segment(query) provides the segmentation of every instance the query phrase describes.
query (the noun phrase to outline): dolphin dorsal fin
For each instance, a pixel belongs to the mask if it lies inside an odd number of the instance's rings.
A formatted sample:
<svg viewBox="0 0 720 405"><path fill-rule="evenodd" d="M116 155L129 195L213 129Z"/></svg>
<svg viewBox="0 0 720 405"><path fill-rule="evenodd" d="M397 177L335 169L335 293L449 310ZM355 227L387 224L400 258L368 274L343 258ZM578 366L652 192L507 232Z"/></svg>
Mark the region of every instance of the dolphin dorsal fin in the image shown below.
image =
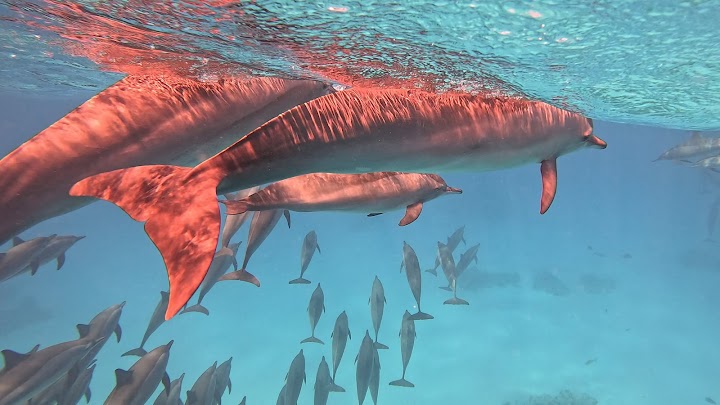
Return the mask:
<svg viewBox="0 0 720 405"><path fill-rule="evenodd" d="M15 236L13 239L13 246L18 246L20 244L24 243L25 241L21 238L19 236Z"/></svg>
<svg viewBox="0 0 720 405"><path fill-rule="evenodd" d="M0 353L2 353L4 360L5 366L3 370L4 371L10 370L19 364L26 359L32 354L36 351L39 346L37 346L27 353L20 353L10 350L2 350Z"/></svg>
<svg viewBox="0 0 720 405"><path fill-rule="evenodd" d="M117 386L120 387L129 384L131 381L133 372L129 370L125 370L119 368L115 370L116 380Z"/></svg>
<svg viewBox="0 0 720 405"><path fill-rule="evenodd" d="M689 139L691 141L695 141L699 140L703 138L700 132L698 131L692 131L691 135Z"/></svg>
<svg viewBox="0 0 720 405"><path fill-rule="evenodd" d="M77 327L80 339L84 338L89 334L90 326L85 324L77 324Z"/></svg>

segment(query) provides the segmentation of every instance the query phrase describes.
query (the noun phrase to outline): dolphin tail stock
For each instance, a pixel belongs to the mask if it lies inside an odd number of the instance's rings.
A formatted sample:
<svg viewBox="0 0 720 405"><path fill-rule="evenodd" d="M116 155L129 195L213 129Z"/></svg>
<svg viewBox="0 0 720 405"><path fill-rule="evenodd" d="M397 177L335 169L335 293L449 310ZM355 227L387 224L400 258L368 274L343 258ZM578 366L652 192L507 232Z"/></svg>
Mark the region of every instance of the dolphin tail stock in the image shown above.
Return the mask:
<svg viewBox="0 0 720 405"><path fill-rule="evenodd" d="M133 349L122 354L121 357L129 356L133 356L142 357L147 354L147 352L144 348L140 347L139 348Z"/></svg>
<svg viewBox="0 0 720 405"><path fill-rule="evenodd" d="M324 346L324 342L317 338L313 336L307 338L302 340L300 343L316 343L323 344Z"/></svg>
<svg viewBox="0 0 720 405"><path fill-rule="evenodd" d="M403 379L396 380L389 383L389 385L396 386L412 388L415 387L414 384L406 380L407 379L401 378Z"/></svg>
<svg viewBox="0 0 720 405"><path fill-rule="evenodd" d="M300 278L294 279L289 281L289 284L311 284L311 281L308 280L301 277Z"/></svg>
<svg viewBox="0 0 720 405"><path fill-rule="evenodd" d="M431 315L418 310L418 312L410 316L409 319L414 320L428 320L433 319L435 318Z"/></svg>
<svg viewBox="0 0 720 405"><path fill-rule="evenodd" d="M218 281L226 281L230 280L237 281L244 281L254 285L260 288L260 281L252 274L248 272L244 269L241 269L236 271L230 272L225 274L218 279Z"/></svg>
<svg viewBox="0 0 720 405"><path fill-rule="evenodd" d="M196 171L192 168L164 165L149 165L116 170L88 177L76 183L70 190L70 195L94 197L114 203L121 208L136 221L145 222L145 231L160 252L166 265L170 285L168 306L165 315L166 321L177 314L199 287L207 272L214 256L220 232L220 212L215 190L222 179L222 173L217 170Z"/></svg>
<svg viewBox="0 0 720 405"><path fill-rule="evenodd" d="M454 297L444 301L444 304L455 305L469 305L469 302L463 299L456 297Z"/></svg>
<svg viewBox="0 0 720 405"><path fill-rule="evenodd" d="M435 269L428 269L424 271L430 273L437 277L437 270Z"/></svg>
<svg viewBox="0 0 720 405"><path fill-rule="evenodd" d="M198 303L192 306L186 308L179 313L183 314L187 313L192 312L202 313L209 316L209 310L205 307Z"/></svg>
<svg viewBox="0 0 720 405"><path fill-rule="evenodd" d="M376 349L389 349L389 347L388 346L377 341L376 340L373 344Z"/></svg>
<svg viewBox="0 0 720 405"><path fill-rule="evenodd" d="M244 198L239 200L220 200L218 201L226 206L226 211L227 215L237 215L242 214L248 211L250 207L247 198Z"/></svg>

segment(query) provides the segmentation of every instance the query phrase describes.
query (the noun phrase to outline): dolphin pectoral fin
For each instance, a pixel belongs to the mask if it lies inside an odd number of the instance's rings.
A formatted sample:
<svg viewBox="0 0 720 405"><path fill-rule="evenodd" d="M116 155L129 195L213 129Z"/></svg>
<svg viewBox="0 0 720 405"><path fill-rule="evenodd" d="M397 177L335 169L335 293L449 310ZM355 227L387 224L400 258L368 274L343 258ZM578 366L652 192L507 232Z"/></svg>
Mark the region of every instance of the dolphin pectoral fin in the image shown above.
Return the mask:
<svg viewBox="0 0 720 405"><path fill-rule="evenodd" d="M171 386L171 382L168 374L165 372L162 378L162 383L164 386L166 394L168 394L169 396Z"/></svg>
<svg viewBox="0 0 720 405"><path fill-rule="evenodd" d="M283 211L283 214L286 219L288 226L289 229L291 226L291 222L290 211L286 209L286 210Z"/></svg>
<svg viewBox="0 0 720 405"><path fill-rule="evenodd" d="M37 260L33 260L35 261L31 262L31 275L33 275L34 276L37 272L39 267L39 263Z"/></svg>
<svg viewBox="0 0 720 405"><path fill-rule="evenodd" d="M419 202L407 206L406 214L402 219L399 224L399 226L405 226L413 222L418 218L422 211L423 203Z"/></svg>
<svg viewBox="0 0 720 405"><path fill-rule="evenodd" d="M233 257L233 264L235 271L238 271L238 264L237 259Z"/></svg>
<svg viewBox="0 0 720 405"><path fill-rule="evenodd" d="M122 335L122 330L120 324L118 323L115 328L114 331L115 335L116 333L117 342L120 342Z"/></svg>
<svg viewBox="0 0 720 405"><path fill-rule="evenodd" d="M368 217L372 217L381 215L384 213L371 213L367 214Z"/></svg>
<svg viewBox="0 0 720 405"><path fill-rule="evenodd" d="M316 244L316 248L319 254L320 252L321 254L321 250L319 244Z"/></svg>
<svg viewBox="0 0 720 405"><path fill-rule="evenodd" d="M557 166L556 159L554 158L550 160L543 160L541 164L542 186L541 206L540 213L543 214L547 212L555 197L557 186Z"/></svg>
<svg viewBox="0 0 720 405"><path fill-rule="evenodd" d="M15 236L13 239L13 247L18 246L20 244L26 242L23 239L18 236Z"/></svg>
<svg viewBox="0 0 720 405"><path fill-rule="evenodd" d="M84 395L88 404L90 403L91 396L92 396L91 392L90 387L88 387L85 392Z"/></svg>
<svg viewBox="0 0 720 405"><path fill-rule="evenodd" d="M60 270L63 266L65 262L65 253L61 253L57 258L57 266L56 270Z"/></svg>

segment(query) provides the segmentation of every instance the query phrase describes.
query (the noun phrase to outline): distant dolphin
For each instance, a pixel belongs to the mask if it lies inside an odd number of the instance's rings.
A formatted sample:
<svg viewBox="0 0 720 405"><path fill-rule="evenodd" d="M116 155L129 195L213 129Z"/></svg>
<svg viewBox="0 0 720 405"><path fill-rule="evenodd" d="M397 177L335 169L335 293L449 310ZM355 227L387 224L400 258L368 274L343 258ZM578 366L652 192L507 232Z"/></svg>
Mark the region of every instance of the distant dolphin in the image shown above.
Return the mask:
<svg viewBox="0 0 720 405"><path fill-rule="evenodd" d="M215 393L216 377L215 372L217 368L217 361L200 375L190 390L187 391L187 400L185 405L212 405L215 399Z"/></svg>
<svg viewBox="0 0 720 405"><path fill-rule="evenodd" d="M323 312L325 312L324 297L323 291L319 283L312 294L307 310L311 329L311 336L301 341L301 343L306 343L310 342L324 344L322 341L314 336L316 326Z"/></svg>
<svg viewBox="0 0 720 405"><path fill-rule="evenodd" d="M285 209L302 212L321 211L336 211L359 212L373 216L397 209L405 209L406 213L398 225L404 226L414 222L420 214L424 203L446 194L461 194L462 190L449 187L441 177L434 174L402 173L393 172L350 174L312 173L294 177L270 184L262 190L243 199L232 201L220 201L228 207L228 214L241 214L247 211L253 211L273 209Z"/></svg>
<svg viewBox="0 0 720 405"><path fill-rule="evenodd" d="M209 311L201 303L204 297L228 270L230 265L234 265L237 272L237 262L235 257L237 253L240 243L236 243L222 248L216 253L209 269L199 289L198 298L198 302L194 305L186 308L180 313L195 312L199 312L209 316Z"/></svg>
<svg viewBox="0 0 720 405"><path fill-rule="evenodd" d="M464 234L465 226L462 226L453 232L447 239L447 245L451 252L455 251L461 241L465 244ZM434 267L435 268L426 270L425 271L437 276L437 269L440 265L440 260L439 255L436 255Z"/></svg>
<svg viewBox="0 0 720 405"><path fill-rule="evenodd" d="M317 233L313 230L306 234L303 243L301 250L301 270L300 277L296 279L289 281L289 284L308 284L312 283L308 280L303 278L303 276L308 267L311 260L316 250L321 253L320 247L317 241Z"/></svg>
<svg viewBox="0 0 720 405"><path fill-rule="evenodd" d="M366 334L363 339L356 360L356 385L359 404L362 405L366 396L369 387L371 376L373 372L374 356L377 351L374 347L372 339L369 334L369 331L366 330Z"/></svg>
<svg viewBox="0 0 720 405"><path fill-rule="evenodd" d="M403 242L403 261L401 265L401 273L403 266L406 270L406 276L412 293L416 301L418 312L412 316L414 320L422 320L435 319L432 315L422 312L420 308L422 277L417 256L413 248L405 242Z"/></svg>
<svg viewBox="0 0 720 405"><path fill-rule="evenodd" d="M470 305L466 300L457 297L457 271L453 256L448 246L438 241L438 252L441 262L441 266L449 284L449 287L441 287L439 288L449 290L453 292L453 298L444 301L444 304L457 305Z"/></svg>
<svg viewBox="0 0 720 405"><path fill-rule="evenodd" d="M60 236L56 236L50 240L50 242L40 252L35 259L40 267L41 266L56 259L57 263L56 270L60 270L66 261L65 254L69 248L70 248L78 241L85 238L85 236L62 235ZM22 271L32 271L32 266L28 266Z"/></svg>
<svg viewBox="0 0 720 405"><path fill-rule="evenodd" d="M145 332L139 347L122 354L122 356L130 356L130 355L143 357L147 353L144 346L148 339L156 329L166 321L164 315L167 309L169 294L164 291L160 291L161 298L152 314Z"/></svg>
<svg viewBox="0 0 720 405"><path fill-rule="evenodd" d="M378 396L379 388L380 368L381 370L378 348L377 346L373 346L373 365L370 377L369 384L369 388L373 402L376 405Z"/></svg>
<svg viewBox="0 0 720 405"><path fill-rule="evenodd" d="M459 278L465 271L474 260L477 265L478 261L477 254L480 248L480 244L476 244L467 249L461 256L456 266L456 277Z"/></svg>
<svg viewBox="0 0 720 405"><path fill-rule="evenodd" d="M122 330L119 322L124 306L127 303L123 301L122 303L113 305L100 312L87 325L78 323L77 327L80 339L88 339L92 340L103 339L102 342L94 346L83 358L78 361L78 368L82 370L86 369L94 360L110 336L114 333L119 343L122 336Z"/></svg>
<svg viewBox="0 0 720 405"><path fill-rule="evenodd" d="M416 336L415 325L410 313L406 310L403 316L401 329L399 334L401 343L401 351L403 366L403 370L401 379L390 382L389 385L408 387L414 387L414 384L406 380L405 377L407 366L412 355L412 353Z"/></svg>
<svg viewBox="0 0 720 405"><path fill-rule="evenodd" d="M329 94L291 109L264 124L228 148L193 168L163 165L133 167L91 176L75 184L70 191L70 195L102 198L119 206L135 220L145 222L145 230L161 252L168 272L171 296L166 318L175 315L186 303L200 284L211 262L219 238L220 212L216 195L314 172L334 173L468 171L488 171L540 163L542 186L540 212L545 214L554 199L557 185L556 158L584 147L604 148L608 145L593 134L592 121L578 114L562 110L542 102L452 93L438 94L412 90L378 89L351 89Z"/></svg>
<svg viewBox="0 0 720 405"><path fill-rule="evenodd" d="M174 380L170 383L170 390L162 390L152 405L178 405L183 403L180 400L181 393L182 387L182 383L185 375L183 372L178 379Z"/></svg>
<svg viewBox="0 0 720 405"><path fill-rule="evenodd" d="M221 239L221 246L226 247L230 244L231 237L233 237L248 218L247 211L246 213L235 215L226 214L225 222L222 230ZM225 194L227 201L234 201L242 199L260 190L259 186L239 191L233 194Z"/></svg>
<svg viewBox="0 0 720 405"><path fill-rule="evenodd" d="M217 404L221 404L221 399L226 389L231 393L232 387L232 383L230 379L231 365L233 359L231 356L229 359L219 365L216 370L216 379L215 392L214 399Z"/></svg>
<svg viewBox="0 0 720 405"><path fill-rule="evenodd" d="M283 397L284 401L284 405L296 405L301 391L302 386L306 381L305 360L302 348L292 362L287 374Z"/></svg>
<svg viewBox="0 0 720 405"><path fill-rule="evenodd" d="M16 236L13 241L13 247L4 253L0 253L0 282L7 280L22 272L30 266L33 276L37 271L40 264L38 257L56 235L52 235L48 237L40 237L26 241ZM0 221L0 223L5 222L11 221Z"/></svg>
<svg viewBox="0 0 720 405"><path fill-rule="evenodd" d="M61 401L58 402L58 405L76 405L81 399L84 396L89 405L92 395L89 385L91 381L96 365L93 363L90 367L84 369L76 376L72 380L71 386L67 387Z"/></svg>
<svg viewBox="0 0 720 405"><path fill-rule="evenodd" d="M106 400L104 405L116 405L145 404L161 382L162 382L167 392L170 392L170 380L165 370L169 359L170 349L173 344L172 339L168 344L160 346L149 352L143 356L128 370L116 369L116 385Z"/></svg>
<svg viewBox="0 0 720 405"><path fill-rule="evenodd" d="M332 380L335 381L336 373L345 350L348 338L351 338L351 333L349 329L347 313L344 310L337 318L331 335L332 339L332 355L333 367Z"/></svg>
<svg viewBox="0 0 720 405"><path fill-rule="evenodd" d="M689 163L692 163L692 159L702 158L707 156L720 154L720 138L710 137L704 137L697 131L693 131L689 139L682 143L675 146L664 152L654 161L665 160L672 160Z"/></svg>
<svg viewBox="0 0 720 405"><path fill-rule="evenodd" d="M378 333L380 328L386 301L383 285L377 276L376 276L373 282L371 293L371 295L368 301L370 308L372 321L375 333L375 339L374 344L377 349L388 349L388 346L378 342Z"/></svg>
<svg viewBox="0 0 720 405"><path fill-rule="evenodd" d="M336 385L330 375L329 368L324 356L323 356L319 365L314 386L314 405L326 405L328 398L330 392L345 392L344 388Z"/></svg>

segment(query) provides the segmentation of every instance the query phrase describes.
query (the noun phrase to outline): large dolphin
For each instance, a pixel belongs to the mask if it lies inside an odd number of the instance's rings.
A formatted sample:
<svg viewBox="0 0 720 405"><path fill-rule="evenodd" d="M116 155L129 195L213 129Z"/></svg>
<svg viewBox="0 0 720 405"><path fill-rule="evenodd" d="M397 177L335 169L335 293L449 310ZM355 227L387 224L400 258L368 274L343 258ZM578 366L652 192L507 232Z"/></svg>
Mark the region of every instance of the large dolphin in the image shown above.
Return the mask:
<svg viewBox="0 0 720 405"><path fill-rule="evenodd" d="M310 284L311 282L303 277L314 255L315 251L321 252L321 250L317 240L317 235L315 231L311 230L306 235L303 241L301 252L301 270L300 277L289 281L289 284Z"/></svg>
<svg viewBox="0 0 720 405"><path fill-rule="evenodd" d="M446 194L460 194L462 190L448 186L440 176L432 174L388 172L354 174L312 173L294 177L276 182L253 194L242 199L220 201L226 205L228 214L243 214L247 211L254 211L276 209L286 209L299 212L332 211L360 212L373 216L397 209L405 209L406 213L398 225L405 226L415 221L421 213L424 203Z"/></svg>
<svg viewBox="0 0 720 405"><path fill-rule="evenodd" d="M586 146L604 148L608 145L593 134L592 120L538 101L459 94L437 94L411 90L379 89L350 89L320 97L292 109L267 122L226 149L193 168L163 165L133 167L92 176L77 183L70 190L70 195L102 198L119 206L135 220L145 222L145 230L161 252L168 271L171 297L166 318L175 315L199 286L209 266L218 241L221 221L217 195L313 172L344 173L360 173L390 171L415 172L495 170L529 164L540 164L542 180L541 213L545 213L554 199L557 183L556 158Z"/></svg>
<svg viewBox="0 0 720 405"><path fill-rule="evenodd" d="M319 282L311 296L307 310L311 329L311 336L301 341L301 343L306 343L310 342L315 343L324 344L324 342L314 336L316 326L323 312L325 312L324 297L323 291Z"/></svg>
<svg viewBox="0 0 720 405"><path fill-rule="evenodd" d="M149 338L165 321L164 315L167 309L169 296L168 292L160 291L161 297L149 320L148 325L142 339L140 346L125 353L121 356L128 356L132 355L141 357L148 353L143 347Z"/></svg>
<svg viewBox="0 0 720 405"><path fill-rule="evenodd" d="M370 306L371 316L375 334L374 344L377 349L388 349L388 347L378 341L378 335L382 320L386 300L384 292L384 288L378 277L376 276L373 282L371 293L371 295L368 301Z"/></svg>
<svg viewBox="0 0 720 405"><path fill-rule="evenodd" d="M0 222L0 244L43 220L77 209L93 200L84 198L70 198L68 192L74 183L90 175L132 166L152 164L195 164L202 156L210 156L235 142L243 135L288 109L331 91L331 87L317 81L270 78L255 78L247 80L223 79L216 82L202 82L191 79L147 76L128 76L104 90L23 144L0 161L0 214L4 220Z"/></svg>
<svg viewBox="0 0 720 405"><path fill-rule="evenodd" d="M422 312L420 304L422 288L422 274L417 256L413 248L407 243L403 241L403 260L401 266L401 273L403 268L405 268L407 280L417 305L417 313L413 315L413 320L426 320L435 318L432 315Z"/></svg>
<svg viewBox="0 0 720 405"><path fill-rule="evenodd" d="M332 380L335 381L336 373L345 350L348 339L352 337L349 328L348 318L345 310L337 318L331 335L332 341L332 355L333 367Z"/></svg>
<svg viewBox="0 0 720 405"><path fill-rule="evenodd" d="M403 362L403 370L401 379L390 382L390 385L406 387L414 387L414 384L405 379L406 370L413 351L416 334L414 321L411 314L406 310L403 316L400 333L402 362Z"/></svg>
<svg viewBox="0 0 720 405"><path fill-rule="evenodd" d="M162 382L167 392L170 392L170 380L165 370L169 359L170 349L173 343L171 340L168 344L160 346L149 352L136 361L136 363L128 370L116 369L115 373L117 382L115 387L106 400L104 405L138 405L145 404L161 382Z"/></svg>
<svg viewBox="0 0 720 405"><path fill-rule="evenodd" d="M226 247L222 247L215 255L210 267L199 289L198 300L196 304L185 309L182 313L191 312L199 312L209 316L209 311L201 304L204 297L227 271L232 264L237 271L237 262L235 257L237 253L240 243L235 243Z"/></svg>

